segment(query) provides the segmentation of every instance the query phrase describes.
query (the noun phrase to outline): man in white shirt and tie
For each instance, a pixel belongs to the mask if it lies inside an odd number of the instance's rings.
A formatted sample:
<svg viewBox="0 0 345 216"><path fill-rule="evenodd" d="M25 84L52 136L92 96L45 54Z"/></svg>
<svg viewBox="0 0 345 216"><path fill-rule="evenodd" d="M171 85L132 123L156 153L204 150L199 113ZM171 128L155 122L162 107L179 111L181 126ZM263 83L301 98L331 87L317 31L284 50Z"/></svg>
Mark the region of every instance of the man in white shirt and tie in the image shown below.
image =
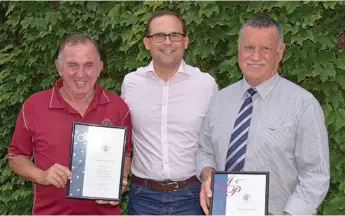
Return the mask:
<svg viewBox="0 0 345 216"><path fill-rule="evenodd" d="M208 73L203 73L197 68L186 64L183 59L184 53L188 46L189 40L185 30L183 21L176 13L169 11L156 11L148 22L144 42L145 48L150 52L152 60L148 66L139 68L125 76L122 87L122 96L130 108L133 126L133 142L134 150L131 170L133 174L131 182L128 209L128 214L143 214L147 215L160 214L179 214L198 215L203 214L199 204L200 182L196 177L195 154L198 147L200 128L210 102L218 89L216 82Z"/></svg>

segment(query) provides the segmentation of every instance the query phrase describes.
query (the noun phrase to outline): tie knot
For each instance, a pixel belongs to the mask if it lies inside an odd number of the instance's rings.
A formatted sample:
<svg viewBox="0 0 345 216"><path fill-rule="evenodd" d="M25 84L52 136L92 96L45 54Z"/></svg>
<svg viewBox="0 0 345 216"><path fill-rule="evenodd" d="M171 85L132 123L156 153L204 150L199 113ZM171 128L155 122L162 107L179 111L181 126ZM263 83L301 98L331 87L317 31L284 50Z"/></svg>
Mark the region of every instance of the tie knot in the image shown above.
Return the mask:
<svg viewBox="0 0 345 216"><path fill-rule="evenodd" d="M250 95L252 98L256 93L257 91L255 89L251 88L250 87L247 91L248 97Z"/></svg>

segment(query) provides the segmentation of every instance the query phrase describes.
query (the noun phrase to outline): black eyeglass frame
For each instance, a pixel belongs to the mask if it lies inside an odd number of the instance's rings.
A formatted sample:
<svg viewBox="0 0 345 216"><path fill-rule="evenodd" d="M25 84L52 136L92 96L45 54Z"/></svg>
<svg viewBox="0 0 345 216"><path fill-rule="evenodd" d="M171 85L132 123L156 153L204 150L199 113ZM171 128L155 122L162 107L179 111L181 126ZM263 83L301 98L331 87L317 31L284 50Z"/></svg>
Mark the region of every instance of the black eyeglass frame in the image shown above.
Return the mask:
<svg viewBox="0 0 345 216"><path fill-rule="evenodd" d="M163 33L159 33L151 35L144 36L153 40L153 42L158 43L162 43L166 40L167 36L169 37L170 41L175 42L179 42L183 40L184 37L185 39L186 35L186 34L178 32L174 32L167 34ZM178 35L182 36L180 40L176 41L177 40L172 40L171 37L171 35ZM163 35L165 36L163 41L158 41L158 42L153 38L156 36L163 36Z"/></svg>

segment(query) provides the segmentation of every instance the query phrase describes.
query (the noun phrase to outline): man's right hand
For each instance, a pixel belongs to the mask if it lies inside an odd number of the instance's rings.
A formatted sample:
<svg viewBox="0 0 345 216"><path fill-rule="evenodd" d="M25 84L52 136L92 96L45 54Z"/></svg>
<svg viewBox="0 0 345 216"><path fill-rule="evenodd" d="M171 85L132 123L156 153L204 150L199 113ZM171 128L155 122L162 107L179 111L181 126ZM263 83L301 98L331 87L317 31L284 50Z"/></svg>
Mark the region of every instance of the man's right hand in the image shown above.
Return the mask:
<svg viewBox="0 0 345 216"><path fill-rule="evenodd" d="M72 174L70 170L68 168L57 163L56 163L48 169L43 171L41 175L39 180L36 182L43 185L52 185L58 188L64 188L68 180L71 180L72 176Z"/></svg>
<svg viewBox="0 0 345 216"><path fill-rule="evenodd" d="M202 182L200 196L200 203L201 207L206 215L209 215L210 199L212 197L211 184L211 177L213 169L208 167L207 167L203 169L202 174Z"/></svg>

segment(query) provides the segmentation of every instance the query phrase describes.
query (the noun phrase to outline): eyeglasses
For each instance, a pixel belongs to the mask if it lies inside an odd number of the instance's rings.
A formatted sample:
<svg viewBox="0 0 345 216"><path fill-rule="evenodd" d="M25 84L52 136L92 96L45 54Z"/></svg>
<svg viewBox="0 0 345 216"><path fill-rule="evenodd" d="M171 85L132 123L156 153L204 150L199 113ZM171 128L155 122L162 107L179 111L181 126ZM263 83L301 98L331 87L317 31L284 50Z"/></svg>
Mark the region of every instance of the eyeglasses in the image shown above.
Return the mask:
<svg viewBox="0 0 345 216"><path fill-rule="evenodd" d="M186 35L182 33L174 33L166 34L162 33L158 33L156 34L147 36L145 37L150 38L154 41L153 42L157 43L161 43L165 41L167 36L168 36L171 41L174 42L180 42Z"/></svg>

